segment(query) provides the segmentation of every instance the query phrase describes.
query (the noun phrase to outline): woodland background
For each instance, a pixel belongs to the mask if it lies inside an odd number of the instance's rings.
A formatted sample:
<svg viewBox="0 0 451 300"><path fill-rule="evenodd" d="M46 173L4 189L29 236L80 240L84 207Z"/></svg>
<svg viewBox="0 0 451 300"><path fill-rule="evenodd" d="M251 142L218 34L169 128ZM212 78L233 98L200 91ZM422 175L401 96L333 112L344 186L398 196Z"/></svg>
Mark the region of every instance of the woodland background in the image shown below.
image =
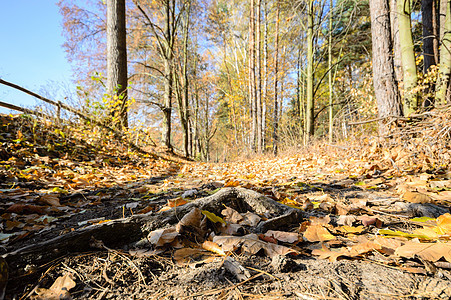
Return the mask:
<svg viewBox="0 0 451 300"><path fill-rule="evenodd" d="M75 2L62 0L58 4L64 17L65 50L73 63L77 84L76 95L69 96L67 101L87 114L130 133L143 136L146 143L171 151L175 149L186 156L202 160L225 161L256 153L273 153L306 144L312 139L327 138L330 143L355 137L366 137L373 132L386 137L399 118L449 103L450 35L449 1L415 1L403 0L365 1L343 0L307 1L258 0L244 1L97 1ZM122 34L117 26L107 31L108 25L119 23L122 15ZM362 122L377 118L376 122ZM107 14L107 7L114 8ZM116 58L110 57L116 51Z"/></svg>

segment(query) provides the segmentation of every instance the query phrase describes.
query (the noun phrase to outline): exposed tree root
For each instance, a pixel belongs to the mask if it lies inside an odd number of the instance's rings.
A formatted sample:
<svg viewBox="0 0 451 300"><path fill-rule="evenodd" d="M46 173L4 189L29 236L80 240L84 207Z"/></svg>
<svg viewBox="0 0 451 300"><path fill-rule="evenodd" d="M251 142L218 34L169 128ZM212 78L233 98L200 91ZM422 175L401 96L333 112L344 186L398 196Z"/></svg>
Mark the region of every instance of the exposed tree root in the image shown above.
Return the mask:
<svg viewBox="0 0 451 300"><path fill-rule="evenodd" d="M25 247L3 255L11 270L12 276L25 274L25 266L30 264L38 266L71 253L88 251L97 248L92 241L99 240L106 246L112 248L120 248L125 247L147 236L150 231L174 225L186 214L196 207L219 215L225 205L241 212L250 211L265 216L268 220L260 223L257 227L253 228L252 232L264 232L270 229L275 229L301 221L301 211L284 205L254 191L241 188L225 188L210 196L205 197L161 213L153 213L138 215L127 218L115 220L82 228L43 242Z"/></svg>

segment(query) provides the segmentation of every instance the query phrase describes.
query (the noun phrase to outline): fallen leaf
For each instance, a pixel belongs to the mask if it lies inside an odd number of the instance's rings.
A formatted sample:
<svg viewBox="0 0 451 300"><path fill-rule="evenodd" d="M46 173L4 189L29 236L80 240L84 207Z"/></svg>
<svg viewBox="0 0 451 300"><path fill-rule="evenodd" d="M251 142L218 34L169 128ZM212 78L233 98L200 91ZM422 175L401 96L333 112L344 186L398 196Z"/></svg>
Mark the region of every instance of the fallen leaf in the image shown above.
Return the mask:
<svg viewBox="0 0 451 300"><path fill-rule="evenodd" d="M409 202L414 203L429 203L433 200L428 195L417 192L414 192L408 191L403 194L402 199Z"/></svg>
<svg viewBox="0 0 451 300"><path fill-rule="evenodd" d="M357 217L357 220L360 220L364 226L368 226L373 225L378 228L381 228L383 224L383 222L376 216L375 216L362 215Z"/></svg>
<svg viewBox="0 0 451 300"><path fill-rule="evenodd" d="M53 193L49 193L51 194L46 194L39 197L38 202L40 203L58 207L62 205L60 204L59 199L59 194Z"/></svg>
<svg viewBox="0 0 451 300"><path fill-rule="evenodd" d="M73 299L68 291L76 286L76 284L68 273L66 275L58 277L49 289L41 288L37 288L35 291L37 295L32 296L31 299L40 300L46 300Z"/></svg>
<svg viewBox="0 0 451 300"><path fill-rule="evenodd" d="M260 221L261 221L261 217L253 213L249 212L248 212L244 214L243 215L243 220L242 220L238 223L241 225L245 225L253 227L257 226Z"/></svg>
<svg viewBox="0 0 451 300"><path fill-rule="evenodd" d="M409 258L414 258L416 254L423 259L431 262L435 262L443 257L446 261L451 262L451 242L441 243L442 242L432 243L420 243L412 241L408 241L402 246L396 249L395 254L398 256Z"/></svg>
<svg viewBox="0 0 451 300"><path fill-rule="evenodd" d="M176 227L171 227L169 228L156 230L149 233L148 238L149 242L157 247L159 247L173 242L178 235L178 233L175 228Z"/></svg>
<svg viewBox="0 0 451 300"><path fill-rule="evenodd" d="M271 258L277 255L286 255L292 253L298 253L295 250L284 246L266 242L259 240L257 234L250 234L242 237L228 236L215 236L212 241L221 246L224 252L231 252L236 251L241 248L241 251L252 255L255 254L261 250L263 250L266 255Z"/></svg>
<svg viewBox="0 0 451 300"><path fill-rule="evenodd" d="M278 231L268 230L264 235L268 237L272 237L277 240L282 242L291 243L295 243L299 241L300 237L298 233L294 232L290 232Z"/></svg>
<svg viewBox="0 0 451 300"><path fill-rule="evenodd" d="M331 234L328 230L321 225L310 225L303 234L304 238L310 242L327 241L335 239L336 237Z"/></svg>
<svg viewBox="0 0 451 300"><path fill-rule="evenodd" d="M202 248L206 250L222 256L224 256L226 255L222 249L217 243L210 241L204 241L202 244Z"/></svg>
<svg viewBox="0 0 451 300"><path fill-rule="evenodd" d="M337 224L340 225L352 226L353 222L357 220L356 216L352 215L340 215L337 220Z"/></svg>
<svg viewBox="0 0 451 300"><path fill-rule="evenodd" d="M345 225L343 226L337 227L336 230L341 232L344 233L361 233L364 229L364 227L362 226L354 227Z"/></svg>
<svg viewBox="0 0 451 300"><path fill-rule="evenodd" d="M232 223L239 223L243 218L240 213L235 210L231 208L226 206L226 209L222 210L221 213L224 217L225 220Z"/></svg>
<svg viewBox="0 0 451 300"><path fill-rule="evenodd" d="M205 210L202 210L202 214L206 216L211 222L215 223L219 222L225 224L227 223L221 218L222 217L217 216L213 213L209 212Z"/></svg>

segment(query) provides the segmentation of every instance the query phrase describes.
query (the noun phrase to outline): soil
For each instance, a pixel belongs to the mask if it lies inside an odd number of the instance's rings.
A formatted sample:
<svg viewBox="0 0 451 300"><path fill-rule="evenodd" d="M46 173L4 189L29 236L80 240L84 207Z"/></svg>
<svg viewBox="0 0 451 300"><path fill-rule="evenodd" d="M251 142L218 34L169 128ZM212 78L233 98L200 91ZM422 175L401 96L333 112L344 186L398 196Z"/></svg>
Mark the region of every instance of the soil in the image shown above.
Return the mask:
<svg viewBox="0 0 451 300"><path fill-rule="evenodd" d="M139 257L128 254L130 245L108 250L68 254L61 258L44 265L34 265L32 261L20 272L10 269L10 276L5 299L24 299L34 294L33 290L38 287L49 288L58 277L68 273L72 274L77 286L69 291L74 299L339 299L449 299L451 295L451 274L448 268L417 274L424 267L421 261L408 262L407 267L387 263L377 252L362 259L344 258L336 262L318 259L308 255L308 250L321 245L306 243L298 245L299 249L304 249L305 255L270 258L259 253L255 255L238 254L235 259L250 272L251 277L241 282L223 266L224 257L217 257L210 260L180 264L174 261L170 250L160 254ZM139 186L146 185L158 188L164 178L155 178L142 182L136 182L124 188L113 188L101 191L111 196L103 199L101 204L86 208L84 212L60 220L50 228L25 239L21 239L3 249L3 253L10 252L31 243L36 243L84 226L88 220L101 218L110 219L120 218L132 213L121 208L128 203L139 203L134 209L136 211L149 205L161 206L166 200L182 193L180 189L170 190L148 200L138 199L139 195L132 193L133 189ZM311 186L309 192L321 189L345 199L361 199L395 201L390 195L380 192L349 188L334 184L319 184ZM215 183L184 186L186 191L197 187L197 199L215 192ZM314 209L304 217L319 216L328 214ZM100 192L90 190L77 196L84 197ZM169 177L164 180L176 180L177 177Z"/></svg>

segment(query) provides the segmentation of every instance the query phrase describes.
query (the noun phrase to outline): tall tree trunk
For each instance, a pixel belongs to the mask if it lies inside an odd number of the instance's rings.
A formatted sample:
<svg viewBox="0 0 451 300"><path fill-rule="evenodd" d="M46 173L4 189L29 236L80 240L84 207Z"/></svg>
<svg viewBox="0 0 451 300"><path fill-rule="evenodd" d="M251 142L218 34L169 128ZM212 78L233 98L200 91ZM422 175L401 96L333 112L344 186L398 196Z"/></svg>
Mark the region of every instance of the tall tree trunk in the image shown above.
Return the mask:
<svg viewBox="0 0 451 300"><path fill-rule="evenodd" d="M264 55L263 62L264 68L263 72L262 95L262 131L261 135L262 143L262 149L265 150L266 146L266 117L267 105L268 89L267 91L268 83L268 19L267 0L263 0L264 6L263 11L264 9Z"/></svg>
<svg viewBox="0 0 451 300"><path fill-rule="evenodd" d="M414 50L411 28L411 5L410 0L398 0L398 17L400 36L401 54L403 73L404 103L404 114L409 115L415 112L418 106L417 80L417 73Z"/></svg>
<svg viewBox="0 0 451 300"><path fill-rule="evenodd" d="M333 88L332 83L333 85L332 76L332 31L333 27L332 22L333 4L333 0L330 0L329 5L329 22L328 45L328 74L329 96L329 143L333 143Z"/></svg>
<svg viewBox="0 0 451 300"><path fill-rule="evenodd" d="M165 79L164 90L164 105L163 110L162 133L162 142L163 146L167 148L168 152L173 150L171 143L171 123L172 109L173 87L173 42L174 40L172 28L174 25L174 13L175 7L171 7L171 3L175 5L174 0L165 0L165 34L166 36L164 54L164 75Z"/></svg>
<svg viewBox="0 0 451 300"><path fill-rule="evenodd" d="M451 102L450 97L449 90L451 70L451 0L445 0L447 1L442 0L441 6L441 12L446 10L446 16L444 21L441 25L443 34L442 42L440 48L440 61L439 74L437 83L436 102L438 104L445 104Z"/></svg>
<svg viewBox="0 0 451 300"><path fill-rule="evenodd" d="M371 25L373 56L373 75L374 87L378 110L379 117L396 116L402 116L401 106L397 84L395 77L393 58L391 54L393 50L393 46L391 37L389 5L388 0L370 0ZM385 121L380 122L379 131L381 135L385 135L388 130L385 125Z"/></svg>
<svg viewBox="0 0 451 300"><path fill-rule="evenodd" d="M127 90L127 61L126 38L126 21L125 17L126 13L125 0L107 0L107 92L112 98L112 103L116 102L114 98L120 98L120 102L119 107L113 106L112 114L113 118L114 126L127 128L128 124L127 103L128 103Z"/></svg>
<svg viewBox="0 0 451 300"><path fill-rule="evenodd" d="M262 90L261 67L261 1L257 0L256 5L257 12L256 27L256 96L257 128L257 152L262 154Z"/></svg>
<svg viewBox="0 0 451 300"><path fill-rule="evenodd" d="M186 14L185 26L184 30L183 55L183 69L182 73L183 83L182 81L183 90L182 105L178 107L181 111L180 115L183 134L183 141L184 153L186 157L190 157L189 144L189 118L190 120L188 105L189 107L189 91L188 68L188 50L189 28L190 22L191 2L189 1L187 5Z"/></svg>
<svg viewBox="0 0 451 300"><path fill-rule="evenodd" d="M395 79L397 83L403 81L403 75L401 57L401 53L399 23L397 3L398 0L389 0L390 14L389 16L390 20L390 24L391 36L393 48L393 56L394 54L393 60L395 75Z"/></svg>
<svg viewBox="0 0 451 300"><path fill-rule="evenodd" d="M314 34L313 30L314 22L314 13L313 9L314 1L312 0L308 0L307 23L307 108L306 112L307 124L307 139L314 135L314 108L313 87L314 80L313 65L313 52Z"/></svg>
<svg viewBox="0 0 451 300"><path fill-rule="evenodd" d="M275 45L274 68L274 74L275 72L274 79L274 108L273 139L273 154L277 156L278 150L278 144L279 140L278 133L279 122L278 101L278 74L279 70L278 66L279 60L278 62L279 52L279 34L280 12L280 5L279 0L276 0L276 18L275 41Z"/></svg>
<svg viewBox="0 0 451 300"><path fill-rule="evenodd" d="M255 73L255 13L254 0L250 0L249 26L249 98L251 122L250 147L252 152L255 151L255 144L257 124L256 113L256 106Z"/></svg>
<svg viewBox="0 0 451 300"><path fill-rule="evenodd" d="M423 74L426 75L430 70L431 66L436 66L438 57L437 54L438 41L437 22L437 0L422 0L422 7L421 5L423 28L423 53L424 61ZM423 106L427 108L433 106L433 99L432 94L435 89L434 85L432 83L425 92L426 97L424 101Z"/></svg>

